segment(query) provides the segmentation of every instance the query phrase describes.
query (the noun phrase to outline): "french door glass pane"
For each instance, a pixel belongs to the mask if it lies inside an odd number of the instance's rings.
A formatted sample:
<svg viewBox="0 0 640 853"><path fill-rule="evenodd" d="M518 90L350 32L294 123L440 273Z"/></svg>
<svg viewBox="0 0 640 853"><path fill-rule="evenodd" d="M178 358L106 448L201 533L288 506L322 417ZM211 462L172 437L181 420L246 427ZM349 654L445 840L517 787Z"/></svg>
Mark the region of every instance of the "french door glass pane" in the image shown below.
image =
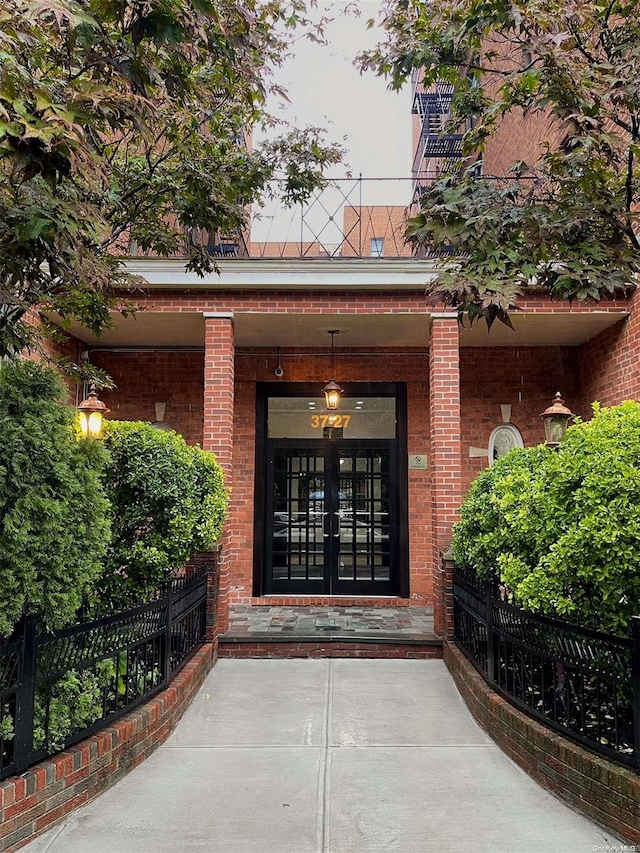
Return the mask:
<svg viewBox="0 0 640 853"><path fill-rule="evenodd" d="M389 517L389 450L358 450L349 450L341 452L339 467L340 521L339 528L339 558L338 577L340 581L390 581Z"/></svg>
<svg viewBox="0 0 640 853"><path fill-rule="evenodd" d="M324 511L325 462L322 450L287 450L277 450L274 461L273 504L273 579L278 580L322 580L324 576L324 538L323 533Z"/></svg>
<svg viewBox="0 0 640 853"><path fill-rule="evenodd" d="M280 590L304 594L308 584L309 593L367 594L393 594L395 573L391 544L395 549L397 540L391 528L394 502L391 492L393 480L390 469L391 449L387 446L348 446L347 442L322 441L308 447L282 446L273 448L270 485L273 508L270 529L271 559L268 584Z"/></svg>

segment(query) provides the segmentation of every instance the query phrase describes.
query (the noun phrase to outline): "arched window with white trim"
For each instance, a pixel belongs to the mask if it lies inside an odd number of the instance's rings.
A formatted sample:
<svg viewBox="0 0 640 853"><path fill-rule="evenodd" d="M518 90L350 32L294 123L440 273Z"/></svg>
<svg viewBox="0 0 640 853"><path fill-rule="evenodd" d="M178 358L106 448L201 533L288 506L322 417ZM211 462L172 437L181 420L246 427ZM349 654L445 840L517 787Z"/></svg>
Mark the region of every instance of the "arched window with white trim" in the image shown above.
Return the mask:
<svg viewBox="0 0 640 853"><path fill-rule="evenodd" d="M515 448L524 448L524 443L521 434L517 427L509 423L503 423L498 426L492 431L489 442L489 464L491 464L497 459L505 455Z"/></svg>

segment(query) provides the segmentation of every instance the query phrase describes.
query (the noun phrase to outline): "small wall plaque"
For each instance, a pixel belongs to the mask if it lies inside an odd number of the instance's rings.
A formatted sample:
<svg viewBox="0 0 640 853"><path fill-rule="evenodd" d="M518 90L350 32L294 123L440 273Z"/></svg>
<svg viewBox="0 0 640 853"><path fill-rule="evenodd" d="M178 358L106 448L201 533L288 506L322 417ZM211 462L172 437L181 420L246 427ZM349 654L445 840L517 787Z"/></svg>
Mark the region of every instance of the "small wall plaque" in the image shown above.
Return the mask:
<svg viewBox="0 0 640 853"><path fill-rule="evenodd" d="M410 470L427 470L427 454L410 454L409 457L409 461L408 466Z"/></svg>

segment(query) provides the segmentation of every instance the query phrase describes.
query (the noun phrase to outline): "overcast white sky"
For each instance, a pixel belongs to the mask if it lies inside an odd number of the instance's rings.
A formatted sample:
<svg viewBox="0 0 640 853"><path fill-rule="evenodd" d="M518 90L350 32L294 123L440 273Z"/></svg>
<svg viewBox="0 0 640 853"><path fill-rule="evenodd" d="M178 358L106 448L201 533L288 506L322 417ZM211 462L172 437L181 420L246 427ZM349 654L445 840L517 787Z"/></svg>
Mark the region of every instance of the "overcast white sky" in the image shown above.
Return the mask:
<svg viewBox="0 0 640 853"><path fill-rule="evenodd" d="M359 50L374 46L381 35L377 29L366 30L367 19L376 17L381 4L376 0L359 0L360 17L344 15L342 2L321 3L319 13L328 14L335 19L327 28L328 45L316 45L303 38L296 45L296 56L285 63L273 78L288 90L290 103L283 105L273 98L267 106L274 115L284 117L292 126L303 127L309 125L326 127L329 140L339 142L347 149L346 166L332 167L330 176L342 176L349 170L354 177L361 174L366 178L409 178L411 174L411 108L409 87L399 93L388 92L386 81L369 72L362 76L352 63ZM364 184L363 204L406 204L410 193L410 181ZM277 216L254 224L253 240L273 240L296 239L296 234L285 234L282 216L273 209L264 214Z"/></svg>

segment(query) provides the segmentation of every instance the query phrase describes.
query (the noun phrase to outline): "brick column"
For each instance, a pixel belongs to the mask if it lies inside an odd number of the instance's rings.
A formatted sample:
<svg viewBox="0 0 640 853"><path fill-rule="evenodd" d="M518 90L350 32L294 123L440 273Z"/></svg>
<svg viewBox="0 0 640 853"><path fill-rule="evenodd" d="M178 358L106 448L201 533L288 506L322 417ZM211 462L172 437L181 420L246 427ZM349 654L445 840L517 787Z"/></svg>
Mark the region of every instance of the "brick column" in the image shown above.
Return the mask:
<svg viewBox="0 0 640 853"><path fill-rule="evenodd" d="M431 320L429 359L430 383L430 402L431 484L433 546L432 562L434 573L434 621L436 633L443 635L449 633L450 627L447 623L447 593L443 568L442 555L451 542L451 527L456 519L461 500L460 382L459 367L459 336L457 319L449 314L433 314Z"/></svg>
<svg viewBox="0 0 640 853"><path fill-rule="evenodd" d="M203 444L204 449L214 452L224 472L227 489L232 487L233 437L234 433L234 363L235 351L233 315L228 313L205 313L204 413ZM233 555L233 543L229 520L225 526L220 542L221 548L218 560L218 593L216 634L223 633L227 630L231 563ZM207 637L211 642L214 637Z"/></svg>

